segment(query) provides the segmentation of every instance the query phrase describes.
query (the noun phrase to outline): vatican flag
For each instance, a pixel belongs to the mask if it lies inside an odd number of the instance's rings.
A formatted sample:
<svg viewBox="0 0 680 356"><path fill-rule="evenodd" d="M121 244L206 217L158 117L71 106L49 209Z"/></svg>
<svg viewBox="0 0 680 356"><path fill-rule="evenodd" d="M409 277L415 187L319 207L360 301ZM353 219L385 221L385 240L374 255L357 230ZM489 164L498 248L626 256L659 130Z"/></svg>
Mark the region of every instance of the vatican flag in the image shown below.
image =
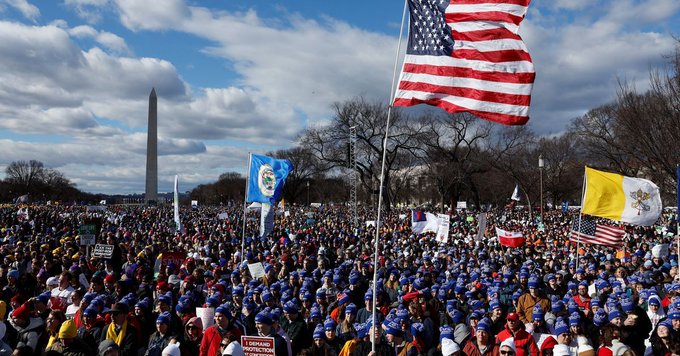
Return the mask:
<svg viewBox="0 0 680 356"><path fill-rule="evenodd" d="M658 186L646 179L627 177L622 175L600 171L585 167L586 183L582 213L632 224L649 226L654 224L658 219L661 213L662 207Z"/></svg>

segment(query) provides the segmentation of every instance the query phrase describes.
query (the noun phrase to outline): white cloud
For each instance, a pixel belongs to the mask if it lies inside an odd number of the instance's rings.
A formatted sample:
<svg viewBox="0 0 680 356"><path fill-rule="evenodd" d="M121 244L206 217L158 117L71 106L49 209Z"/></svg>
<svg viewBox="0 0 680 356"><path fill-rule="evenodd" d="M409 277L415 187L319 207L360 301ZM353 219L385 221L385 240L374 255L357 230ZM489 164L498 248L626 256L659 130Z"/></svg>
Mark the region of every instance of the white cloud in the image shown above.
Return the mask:
<svg viewBox="0 0 680 356"><path fill-rule="evenodd" d="M40 10L35 6L31 4L26 0L0 0L0 6L3 2L6 4L22 13L24 17L32 21L36 21L40 14Z"/></svg>
<svg viewBox="0 0 680 356"><path fill-rule="evenodd" d="M164 0L160 6L150 6L149 2L134 0L115 0L119 8L121 20L125 26L135 31L142 30L155 30L178 27L180 22L189 14L188 9L183 0Z"/></svg>
<svg viewBox="0 0 680 356"><path fill-rule="evenodd" d="M84 25L81 25L68 30L68 32L71 36L81 38L90 38L94 40L99 44L116 54L130 54L131 52L123 38L112 33L104 31L98 31L92 27Z"/></svg>
<svg viewBox="0 0 680 356"><path fill-rule="evenodd" d="M102 13L105 8L109 5L110 0L64 0L64 4L71 7L75 9L77 15L89 23L95 23L99 22L102 18L103 14Z"/></svg>

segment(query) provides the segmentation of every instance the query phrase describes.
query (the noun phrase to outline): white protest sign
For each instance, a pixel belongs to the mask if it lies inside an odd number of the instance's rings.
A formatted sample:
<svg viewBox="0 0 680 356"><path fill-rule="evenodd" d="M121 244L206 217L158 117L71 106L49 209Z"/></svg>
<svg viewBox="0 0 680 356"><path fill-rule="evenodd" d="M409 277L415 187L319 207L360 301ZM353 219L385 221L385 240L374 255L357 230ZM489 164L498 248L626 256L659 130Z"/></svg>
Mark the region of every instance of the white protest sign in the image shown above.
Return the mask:
<svg viewBox="0 0 680 356"><path fill-rule="evenodd" d="M438 225L436 237L436 241L443 243L447 243L449 234L450 226L450 216L446 214L437 214L438 219L439 223Z"/></svg>
<svg viewBox="0 0 680 356"><path fill-rule="evenodd" d="M196 316L200 318L201 319L204 330L210 326L214 325L214 316L215 312L214 308L196 308Z"/></svg>
<svg viewBox="0 0 680 356"><path fill-rule="evenodd" d="M460 201L458 202L457 203L457 204L456 208L459 209L467 209L467 202L465 201Z"/></svg>
<svg viewBox="0 0 680 356"><path fill-rule="evenodd" d="M261 262L256 262L258 263L248 264L248 268L251 275L253 279L258 279L265 276L265 273L264 268Z"/></svg>
<svg viewBox="0 0 680 356"><path fill-rule="evenodd" d="M375 227L376 226L376 222L373 220L368 220L370 221L366 221L366 227L370 227L371 226Z"/></svg>

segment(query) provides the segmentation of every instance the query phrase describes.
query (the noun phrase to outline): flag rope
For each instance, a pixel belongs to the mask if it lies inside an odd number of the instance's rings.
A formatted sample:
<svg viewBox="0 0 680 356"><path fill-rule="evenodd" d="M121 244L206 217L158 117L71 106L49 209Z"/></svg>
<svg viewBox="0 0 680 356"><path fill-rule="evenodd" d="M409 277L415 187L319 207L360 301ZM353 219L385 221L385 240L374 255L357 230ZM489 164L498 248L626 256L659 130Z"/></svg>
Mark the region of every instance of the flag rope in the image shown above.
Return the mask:
<svg viewBox="0 0 680 356"><path fill-rule="evenodd" d="M378 292L377 289L377 279L380 231L381 226L380 221L383 195L385 164L387 148L387 141L389 133L389 129L393 105L392 105L395 93L395 84L397 73L397 68L401 50L403 35L404 25L408 0L404 0L404 4L398 43L395 57L392 80L389 98L390 97L386 122L385 133L382 146L383 150L381 168L381 173L379 178L380 183L376 221L375 246L373 266L373 289L372 312L372 327L374 331L369 330L370 334L372 352L375 353L376 342L375 337L375 331L379 326L376 325L376 301Z"/></svg>

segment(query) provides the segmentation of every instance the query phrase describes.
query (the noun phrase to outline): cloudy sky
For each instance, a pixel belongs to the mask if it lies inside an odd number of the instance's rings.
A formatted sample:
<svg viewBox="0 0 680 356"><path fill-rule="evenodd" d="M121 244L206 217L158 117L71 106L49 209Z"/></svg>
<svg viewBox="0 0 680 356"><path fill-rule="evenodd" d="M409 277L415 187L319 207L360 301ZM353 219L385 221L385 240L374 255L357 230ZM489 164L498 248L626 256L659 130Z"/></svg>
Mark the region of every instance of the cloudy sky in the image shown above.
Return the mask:
<svg viewBox="0 0 680 356"><path fill-rule="evenodd" d="M322 123L330 117L330 104L359 96L388 101L402 10L402 1L372 0L319 1L315 0L254 1L236 0L0 0L0 173L11 161L36 159L64 173L82 190L99 193L138 193L144 190L147 102L152 86L158 92L159 192L171 191L174 175L179 173L181 191L214 180L225 171L245 172L248 152L261 153L291 146L297 134L307 126ZM680 36L680 0L534 0L520 31L532 55L537 74L532 100L530 128L544 135L562 132L570 119L612 99L621 81L632 83L641 91L647 87L649 68L663 65L677 43L672 36Z"/></svg>

